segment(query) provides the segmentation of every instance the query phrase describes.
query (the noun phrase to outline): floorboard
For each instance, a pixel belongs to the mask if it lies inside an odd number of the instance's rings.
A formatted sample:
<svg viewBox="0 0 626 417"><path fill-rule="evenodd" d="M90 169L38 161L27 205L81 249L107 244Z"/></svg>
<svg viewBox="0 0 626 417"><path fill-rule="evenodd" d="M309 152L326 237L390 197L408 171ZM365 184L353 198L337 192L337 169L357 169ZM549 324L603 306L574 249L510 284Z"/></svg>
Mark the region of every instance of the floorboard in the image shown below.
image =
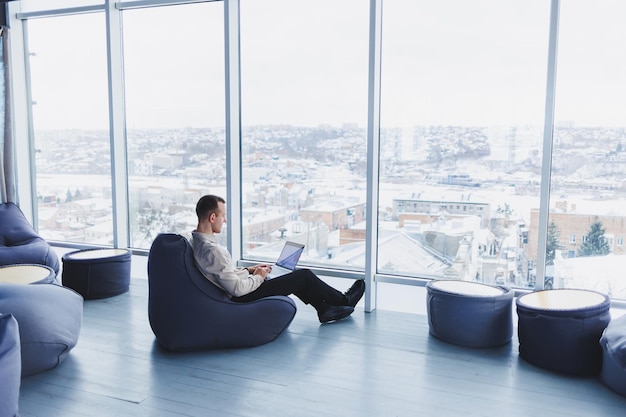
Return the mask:
<svg viewBox="0 0 626 417"><path fill-rule="evenodd" d="M428 335L428 324L425 315L381 310L365 314L360 306L349 319L321 326L313 309L297 301L298 312L289 329L274 342L254 348L171 354L159 347L150 328L147 315L148 284L146 278L134 277L128 293L107 299L85 301L83 324L78 345L61 365L52 370L23 379L20 397L21 417L128 416L247 416L464 416L581 416L620 416L626 413L626 400L601 384L598 378L575 378L552 373L532 366L518 357L516 336L509 345L491 349L472 349L446 344Z"/></svg>

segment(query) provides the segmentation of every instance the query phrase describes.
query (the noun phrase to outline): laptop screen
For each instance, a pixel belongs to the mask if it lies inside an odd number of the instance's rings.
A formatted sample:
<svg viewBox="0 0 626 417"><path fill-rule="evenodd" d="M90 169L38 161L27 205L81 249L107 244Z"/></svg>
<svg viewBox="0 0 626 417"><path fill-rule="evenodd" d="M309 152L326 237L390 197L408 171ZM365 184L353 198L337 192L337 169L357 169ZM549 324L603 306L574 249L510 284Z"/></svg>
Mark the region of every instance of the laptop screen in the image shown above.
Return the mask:
<svg viewBox="0 0 626 417"><path fill-rule="evenodd" d="M287 241L284 246L278 259L276 265L290 270L294 270L304 249L304 245L292 242Z"/></svg>

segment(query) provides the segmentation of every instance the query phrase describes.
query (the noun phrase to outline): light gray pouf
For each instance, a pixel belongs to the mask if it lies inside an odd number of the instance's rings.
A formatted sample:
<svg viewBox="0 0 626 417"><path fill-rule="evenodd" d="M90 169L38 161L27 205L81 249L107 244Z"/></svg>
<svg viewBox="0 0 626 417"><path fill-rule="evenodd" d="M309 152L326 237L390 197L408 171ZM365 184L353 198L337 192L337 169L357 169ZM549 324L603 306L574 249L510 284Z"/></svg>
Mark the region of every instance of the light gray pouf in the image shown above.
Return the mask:
<svg viewBox="0 0 626 417"><path fill-rule="evenodd" d="M54 284L45 284L29 285L0 283L0 312L13 315L18 323L21 349L22 377L27 376L56 367L64 360L77 343L82 323L83 311L83 298L73 290Z"/></svg>
<svg viewBox="0 0 626 417"><path fill-rule="evenodd" d="M21 365L20 342L19 331L17 322L11 314L4 314L0 312L0 416L4 417L7 416L12 417L18 415L19 396L21 383Z"/></svg>

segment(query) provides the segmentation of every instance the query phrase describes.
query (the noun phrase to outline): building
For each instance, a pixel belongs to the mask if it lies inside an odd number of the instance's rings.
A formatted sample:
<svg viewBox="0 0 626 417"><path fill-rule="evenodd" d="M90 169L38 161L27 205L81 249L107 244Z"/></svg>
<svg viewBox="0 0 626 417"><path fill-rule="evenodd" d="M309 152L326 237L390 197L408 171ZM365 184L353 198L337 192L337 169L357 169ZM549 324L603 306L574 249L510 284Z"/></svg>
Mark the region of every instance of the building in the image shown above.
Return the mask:
<svg viewBox="0 0 626 417"><path fill-rule="evenodd" d="M357 203L351 203L340 200L331 200L322 203L316 204L310 207L305 207L300 210L300 216L302 221L313 223L326 224L331 231L342 229L349 228L363 221L365 217L365 204L361 202Z"/></svg>
<svg viewBox="0 0 626 417"><path fill-rule="evenodd" d="M626 238L626 216L617 215L585 213L577 210L576 205L560 201L550 213L548 222L554 222L559 232L559 243L563 256L569 258L576 257L577 253L593 223L600 221L605 231L605 237L613 254L618 255L625 255L624 239ZM528 234L528 251L529 257L534 258L537 252L537 242L539 218L539 210L534 208L531 212L531 219Z"/></svg>
<svg viewBox="0 0 626 417"><path fill-rule="evenodd" d="M490 221L490 204L485 201L474 200L471 192L463 193L457 198L451 198L448 196L441 197L440 199L422 198L419 192L415 198L401 199L394 199L393 204L392 219L400 219L401 215L407 213L411 213L422 214L422 220L429 220L443 212L449 215L471 215L479 217L484 226Z"/></svg>

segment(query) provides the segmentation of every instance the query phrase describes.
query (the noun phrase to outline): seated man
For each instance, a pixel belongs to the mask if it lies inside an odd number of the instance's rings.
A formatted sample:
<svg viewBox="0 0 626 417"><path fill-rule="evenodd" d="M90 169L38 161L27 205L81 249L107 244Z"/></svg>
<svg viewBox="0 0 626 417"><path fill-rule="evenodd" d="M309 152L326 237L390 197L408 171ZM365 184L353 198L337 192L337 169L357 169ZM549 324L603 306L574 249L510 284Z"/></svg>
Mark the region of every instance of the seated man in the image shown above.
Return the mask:
<svg viewBox="0 0 626 417"><path fill-rule="evenodd" d="M261 264L246 268L237 268L233 266L231 256L227 249L219 245L214 234L219 234L225 221L225 199L212 195L205 195L197 202L196 211L198 222L196 230L192 232L191 243L198 268L206 278L229 294L233 302L248 302L270 296L294 294L306 304L311 304L317 311L320 322L324 323L339 320L348 316L354 311L354 307L365 293L365 280L357 280L346 293L342 293L324 282L308 269L303 269L266 281L266 276L271 270L271 265Z"/></svg>

